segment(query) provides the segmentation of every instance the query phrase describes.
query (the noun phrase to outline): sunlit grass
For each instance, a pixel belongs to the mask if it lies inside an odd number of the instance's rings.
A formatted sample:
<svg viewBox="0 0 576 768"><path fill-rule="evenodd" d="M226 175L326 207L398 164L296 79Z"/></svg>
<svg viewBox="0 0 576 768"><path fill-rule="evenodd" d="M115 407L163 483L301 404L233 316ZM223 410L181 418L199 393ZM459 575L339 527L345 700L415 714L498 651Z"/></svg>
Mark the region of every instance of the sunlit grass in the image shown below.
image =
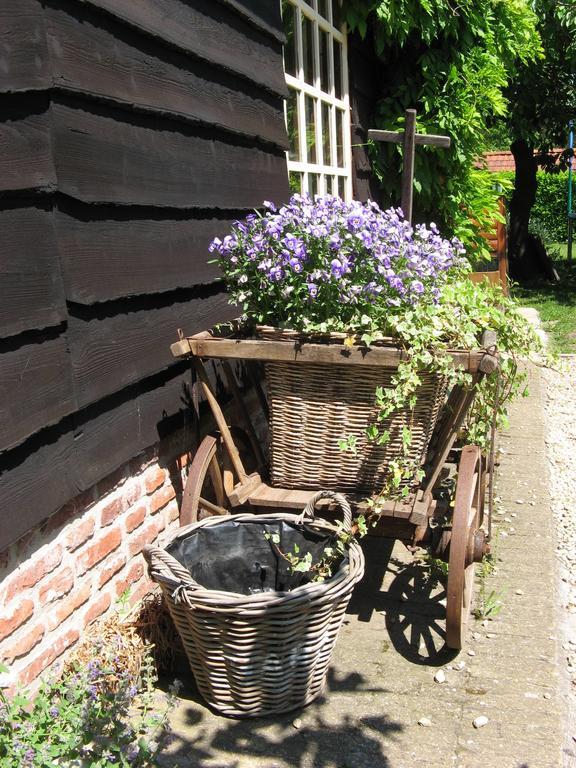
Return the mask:
<svg viewBox="0 0 576 768"><path fill-rule="evenodd" d="M528 286L514 287L513 294L519 301L522 306L532 307L539 311L544 329L549 337L550 351L561 354L576 354L576 263L566 263L566 244L559 244L559 248L564 260L555 260L555 266L560 278L560 283L536 282ZM576 251L572 258L576 259Z"/></svg>

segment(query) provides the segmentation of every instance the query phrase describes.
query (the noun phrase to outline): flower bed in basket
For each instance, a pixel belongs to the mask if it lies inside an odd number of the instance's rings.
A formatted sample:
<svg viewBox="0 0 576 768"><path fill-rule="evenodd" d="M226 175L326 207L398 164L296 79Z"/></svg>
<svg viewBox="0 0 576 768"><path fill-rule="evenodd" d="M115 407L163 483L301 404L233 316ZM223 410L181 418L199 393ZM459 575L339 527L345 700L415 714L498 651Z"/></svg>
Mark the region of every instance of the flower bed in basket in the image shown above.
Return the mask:
<svg viewBox="0 0 576 768"><path fill-rule="evenodd" d="M223 272L234 304L240 305L262 338L309 342L356 347L392 344L400 351L393 365L378 367L272 362L265 363L270 407L272 483L285 487L332 487L362 491L406 494L417 481L436 417L448 389L455 384L472 384L472 373L455 365L447 350L478 348L484 330L496 331L500 356L500 376L483 380L469 426L471 442L482 442L491 416L494 388L500 386L500 416L509 395L520 389L515 358L538 345L534 335L499 288L484 284L473 284L468 278L470 268L459 240L442 238L435 224L411 226L397 209L381 211L375 203L346 202L335 197L296 195L282 208L266 202L264 214L255 213L234 224L231 233L209 246Z"/></svg>

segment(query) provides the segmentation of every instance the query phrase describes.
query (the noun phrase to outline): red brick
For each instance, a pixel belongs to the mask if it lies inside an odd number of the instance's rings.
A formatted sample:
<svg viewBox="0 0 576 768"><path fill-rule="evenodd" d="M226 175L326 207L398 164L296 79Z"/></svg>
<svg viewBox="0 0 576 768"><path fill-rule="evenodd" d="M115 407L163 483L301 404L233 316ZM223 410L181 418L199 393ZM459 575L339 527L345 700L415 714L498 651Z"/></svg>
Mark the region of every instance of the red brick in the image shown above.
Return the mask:
<svg viewBox="0 0 576 768"><path fill-rule="evenodd" d="M21 601L11 613L0 618L0 641L8 636L21 626L32 616L34 609L33 602L29 598Z"/></svg>
<svg viewBox="0 0 576 768"><path fill-rule="evenodd" d="M52 642L49 648L28 665L19 676L20 683L25 686L32 682L68 648L76 642L79 638L79 631L72 629L59 637Z"/></svg>
<svg viewBox="0 0 576 768"><path fill-rule="evenodd" d="M48 547L45 553L14 573L5 589L4 598L5 602L8 602L16 596L20 596L23 590L34 586L43 578L54 570L61 563L63 551L60 545Z"/></svg>
<svg viewBox="0 0 576 768"><path fill-rule="evenodd" d="M104 568L101 571L99 577L99 589L103 586L117 573L123 568L126 563L126 559L125 555L121 555Z"/></svg>
<svg viewBox="0 0 576 768"><path fill-rule="evenodd" d="M141 498L142 494L142 489L140 483L135 480L133 480L127 487L123 495L124 509L127 509L137 502Z"/></svg>
<svg viewBox="0 0 576 768"><path fill-rule="evenodd" d="M60 602L55 610L50 617L48 624L50 632L59 626L75 611L81 606L89 600L91 593L91 588L89 583L85 582L72 592L66 600Z"/></svg>
<svg viewBox="0 0 576 768"><path fill-rule="evenodd" d="M143 523L146 517L147 511L145 505L140 505L128 514L126 518L126 528L127 532L131 532Z"/></svg>
<svg viewBox="0 0 576 768"><path fill-rule="evenodd" d="M146 577L133 586L130 595L130 601L131 605L135 605L147 595L154 591L156 587L155 582Z"/></svg>
<svg viewBox="0 0 576 768"><path fill-rule="evenodd" d="M167 505L171 500L175 498L175 491L172 485L168 485L158 491L152 496L150 504L150 513L154 514Z"/></svg>
<svg viewBox="0 0 576 768"><path fill-rule="evenodd" d="M66 540L66 545L69 551L73 551L77 549L82 545L93 535L95 528L95 522L91 517L86 519L77 521L67 535Z"/></svg>
<svg viewBox="0 0 576 768"><path fill-rule="evenodd" d="M52 576L45 582L40 585L39 592L39 600L42 605L52 602L62 597L68 593L74 585L74 576L72 571L68 566Z"/></svg>
<svg viewBox="0 0 576 768"><path fill-rule="evenodd" d="M122 536L119 528L114 528L105 535L79 553L77 560L77 574L81 575L101 561L109 554L119 547Z"/></svg>
<svg viewBox="0 0 576 768"><path fill-rule="evenodd" d="M36 625L20 637L17 641L7 648L2 651L3 662L9 665L13 663L15 659L21 658L30 652L34 647L40 643L45 633L45 628L41 625Z"/></svg>
<svg viewBox="0 0 576 768"><path fill-rule="evenodd" d="M168 508L168 522L170 523L178 519L180 514L180 511L177 504L170 504Z"/></svg>
<svg viewBox="0 0 576 768"><path fill-rule="evenodd" d="M156 466L152 466L147 471L145 475L145 485L146 493L151 494L163 485L166 479L166 472L163 468Z"/></svg>
<svg viewBox="0 0 576 768"><path fill-rule="evenodd" d="M109 525L124 511L125 507L122 498L117 498L110 502L102 509L101 516L101 526L104 527Z"/></svg>
<svg viewBox="0 0 576 768"><path fill-rule="evenodd" d="M109 593L104 593L90 606L84 615L84 624L87 625L91 623L104 613L111 606L111 597Z"/></svg>
<svg viewBox="0 0 576 768"><path fill-rule="evenodd" d="M128 589L130 589L133 583L141 579L144 573L144 565L140 559L131 565L126 576L117 582L116 587L116 592L117 596L121 595Z"/></svg>
<svg viewBox="0 0 576 768"><path fill-rule="evenodd" d="M145 546L153 542L158 536L157 520L151 520L147 525L140 529L136 536L129 542L128 548L130 556L134 556L140 553Z"/></svg>

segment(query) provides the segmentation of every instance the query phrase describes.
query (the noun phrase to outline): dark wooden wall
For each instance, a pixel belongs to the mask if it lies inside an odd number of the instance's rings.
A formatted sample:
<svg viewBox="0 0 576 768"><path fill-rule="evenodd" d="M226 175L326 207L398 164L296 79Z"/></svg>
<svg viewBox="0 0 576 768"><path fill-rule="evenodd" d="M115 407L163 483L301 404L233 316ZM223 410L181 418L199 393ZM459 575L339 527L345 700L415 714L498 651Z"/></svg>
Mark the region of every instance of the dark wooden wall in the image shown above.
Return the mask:
<svg viewBox="0 0 576 768"><path fill-rule="evenodd" d="M377 101L382 91L381 81L382 77L381 65L375 53L372 36L370 30L364 40L356 33L348 36L348 45L352 146L353 162L352 166L354 198L363 201L370 199L380 203L377 179L373 173L367 143L368 129L375 127L374 117Z"/></svg>
<svg viewBox="0 0 576 768"><path fill-rule="evenodd" d="M288 196L282 99L285 93L281 53L282 37L279 3L267 0L0 0L0 477L0 549L178 425L189 411L190 375L185 366L172 360L168 349L179 327L191 333L233 316L214 266L207 264L207 245L213 236L225 234L231 221L268 199L283 200Z"/></svg>

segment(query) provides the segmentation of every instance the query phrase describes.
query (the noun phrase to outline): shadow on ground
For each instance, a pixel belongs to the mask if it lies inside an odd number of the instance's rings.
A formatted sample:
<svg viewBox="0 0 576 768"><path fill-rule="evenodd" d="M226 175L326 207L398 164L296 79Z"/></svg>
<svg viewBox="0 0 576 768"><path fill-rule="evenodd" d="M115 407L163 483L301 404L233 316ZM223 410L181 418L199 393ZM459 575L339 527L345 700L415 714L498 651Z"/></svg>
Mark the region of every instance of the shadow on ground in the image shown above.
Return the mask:
<svg viewBox="0 0 576 768"><path fill-rule="evenodd" d="M214 728L214 714L203 705L196 689L192 686L179 694L183 701L176 730L176 737L168 753L163 756L161 764L167 768L242 768L264 765L268 768L287 765L302 768L389 768L389 762L383 751L383 738L392 738L402 730L402 726L386 715L358 717L354 711L342 713L337 723L326 720L322 711L326 696L321 696L306 709L306 725L299 725L300 710L269 717L237 720L219 717ZM361 674L355 673L339 678L331 669L327 678L326 697L339 693L362 692L383 693L369 687Z"/></svg>

